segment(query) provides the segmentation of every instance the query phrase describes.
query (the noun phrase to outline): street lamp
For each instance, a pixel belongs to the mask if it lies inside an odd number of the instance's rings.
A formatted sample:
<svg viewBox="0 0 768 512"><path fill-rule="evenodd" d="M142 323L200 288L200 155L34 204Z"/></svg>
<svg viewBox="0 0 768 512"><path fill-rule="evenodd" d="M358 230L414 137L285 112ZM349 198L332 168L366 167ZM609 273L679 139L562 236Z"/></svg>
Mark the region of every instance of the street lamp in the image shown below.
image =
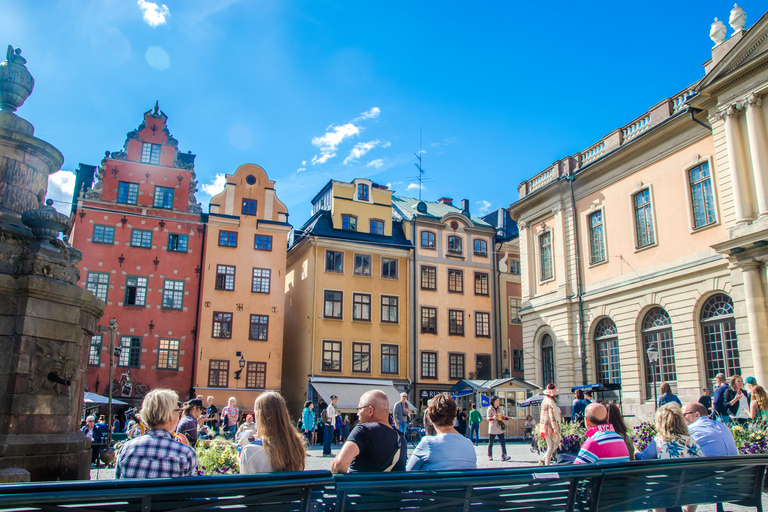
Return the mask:
<svg viewBox="0 0 768 512"><path fill-rule="evenodd" d="M108 436L107 448L100 453L100 458L105 464L109 464L114 461L115 457L114 451L111 449L112 437L112 410L114 371L113 357L118 357L121 351L120 347L115 347L115 339L118 326L115 318L110 320L110 327L99 326L98 329L101 332L108 332L109 340L109 381L108 404L108 418L107 422L108 426L107 430Z"/></svg>
<svg viewBox="0 0 768 512"><path fill-rule="evenodd" d="M653 383L654 399L655 407L658 407L657 392L657 375L656 370L659 359L659 352L656 341L650 344L646 352L648 357L649 362L652 366L653 370Z"/></svg>
<svg viewBox="0 0 768 512"><path fill-rule="evenodd" d="M241 378L241 373L244 368L246 364L246 361L241 353L238 352L237 355L240 355L239 364L239 366L240 370L236 371L235 374L235 379L238 380Z"/></svg>

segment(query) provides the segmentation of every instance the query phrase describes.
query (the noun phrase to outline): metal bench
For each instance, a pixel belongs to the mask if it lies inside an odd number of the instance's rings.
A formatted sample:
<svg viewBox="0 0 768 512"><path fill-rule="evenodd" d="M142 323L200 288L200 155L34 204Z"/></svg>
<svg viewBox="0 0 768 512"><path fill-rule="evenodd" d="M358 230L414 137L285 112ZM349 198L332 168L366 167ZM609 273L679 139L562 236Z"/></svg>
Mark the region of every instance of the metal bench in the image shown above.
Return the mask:
<svg viewBox="0 0 768 512"><path fill-rule="evenodd" d="M166 479L55 482L0 485L0 510L22 508L26 511L69 511L75 510L140 512L169 511L192 512L225 508L246 509L274 512L289 511L313 512L319 510L325 493L335 484L329 471L306 471L292 473L245 475L207 476Z"/></svg>

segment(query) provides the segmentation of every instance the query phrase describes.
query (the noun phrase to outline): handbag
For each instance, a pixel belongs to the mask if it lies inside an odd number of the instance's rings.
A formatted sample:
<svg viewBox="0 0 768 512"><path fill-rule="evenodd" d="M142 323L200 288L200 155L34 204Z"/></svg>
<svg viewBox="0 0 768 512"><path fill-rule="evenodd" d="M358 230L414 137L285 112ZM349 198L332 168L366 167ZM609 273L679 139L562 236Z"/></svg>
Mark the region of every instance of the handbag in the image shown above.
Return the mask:
<svg viewBox="0 0 768 512"><path fill-rule="evenodd" d="M506 430L506 424L505 422L501 420L497 420L498 424L498 427L502 430Z"/></svg>

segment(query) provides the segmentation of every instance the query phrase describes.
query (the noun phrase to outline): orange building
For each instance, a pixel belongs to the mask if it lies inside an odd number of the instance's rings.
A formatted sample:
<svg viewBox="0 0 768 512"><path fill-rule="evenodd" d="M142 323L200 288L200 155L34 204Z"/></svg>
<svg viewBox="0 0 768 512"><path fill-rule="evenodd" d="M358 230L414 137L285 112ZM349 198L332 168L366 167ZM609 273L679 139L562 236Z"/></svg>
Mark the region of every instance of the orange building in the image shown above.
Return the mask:
<svg viewBox="0 0 768 512"><path fill-rule="evenodd" d="M243 164L231 175L227 175L225 190L213 197L210 203L204 247L201 297L198 318L199 347L196 356L195 390L199 394L214 396L218 407L226 405L228 398L234 395L241 410L252 410L254 399L266 390L281 391L283 348L284 291L287 235L291 228L286 207L276 196L273 183L259 165Z"/></svg>

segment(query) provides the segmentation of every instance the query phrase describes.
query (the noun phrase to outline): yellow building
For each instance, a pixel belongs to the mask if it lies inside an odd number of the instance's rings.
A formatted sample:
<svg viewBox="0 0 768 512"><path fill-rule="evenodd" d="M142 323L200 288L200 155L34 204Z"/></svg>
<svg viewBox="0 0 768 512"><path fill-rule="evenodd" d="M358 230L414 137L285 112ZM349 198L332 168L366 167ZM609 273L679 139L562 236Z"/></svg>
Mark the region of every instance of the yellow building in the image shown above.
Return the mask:
<svg viewBox="0 0 768 512"><path fill-rule="evenodd" d="M195 364L195 388L197 393L215 397L215 404L221 409L231 395L236 397L240 411L250 411L257 396L265 390L281 391L283 351L285 261L287 236L291 228L287 221L287 208L276 196L274 185L262 168L253 164L243 164L231 175L227 175L225 190L211 199L205 240L197 333L199 341Z"/></svg>
<svg viewBox="0 0 768 512"><path fill-rule="evenodd" d="M393 216L391 191L366 179L357 179L350 183L330 181L313 200L314 215L299 229L294 232L287 257L285 335L287 356L283 362L283 393L296 416L306 400L328 400L331 393L339 396L339 409L354 414L361 393L368 389L380 388L389 394L391 401L398 399L397 394L408 387L409 283L411 279L408 263L410 244L403 234L403 223Z"/></svg>

